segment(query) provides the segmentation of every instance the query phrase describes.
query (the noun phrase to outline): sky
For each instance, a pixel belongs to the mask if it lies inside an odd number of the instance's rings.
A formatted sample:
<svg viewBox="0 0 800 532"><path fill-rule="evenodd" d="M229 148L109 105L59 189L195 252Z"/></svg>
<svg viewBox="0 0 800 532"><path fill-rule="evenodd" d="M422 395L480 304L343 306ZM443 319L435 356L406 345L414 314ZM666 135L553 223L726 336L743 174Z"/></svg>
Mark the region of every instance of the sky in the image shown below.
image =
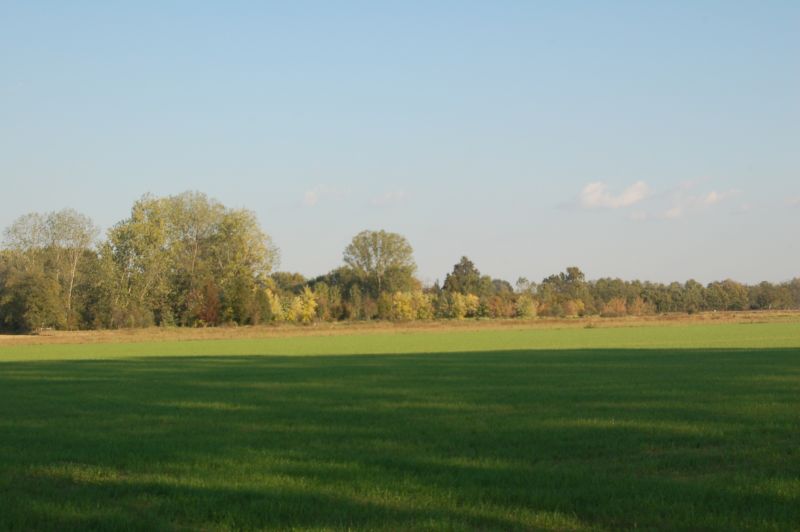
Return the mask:
<svg viewBox="0 0 800 532"><path fill-rule="evenodd" d="M316 276L341 265L344 246L363 228L403 233L414 247L419 277L428 283L441 279L464 254L484 273L514 282L520 275L536 281L576 264L592 279L606 276L657 281L737 279L744 282L783 281L800 275L800 1L545 2L529 1L243 2L0 1L0 228L26 213L73 208L88 215L104 230L127 216L134 201L146 193L169 195L194 189L233 207L251 209L281 252L280 269Z"/></svg>

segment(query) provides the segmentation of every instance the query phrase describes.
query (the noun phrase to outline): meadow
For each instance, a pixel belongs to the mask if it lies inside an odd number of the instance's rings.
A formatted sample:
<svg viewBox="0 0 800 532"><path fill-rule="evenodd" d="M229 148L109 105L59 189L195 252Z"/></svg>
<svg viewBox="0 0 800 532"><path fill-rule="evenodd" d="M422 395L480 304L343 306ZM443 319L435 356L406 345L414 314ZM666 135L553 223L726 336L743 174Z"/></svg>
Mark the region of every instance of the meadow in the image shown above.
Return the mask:
<svg viewBox="0 0 800 532"><path fill-rule="evenodd" d="M602 327L404 329L275 337L80 343L0 343L0 530L187 530L248 530L252 529L351 530L615 530L624 529L783 530L800 529L800 321L769 323L712 323Z"/></svg>

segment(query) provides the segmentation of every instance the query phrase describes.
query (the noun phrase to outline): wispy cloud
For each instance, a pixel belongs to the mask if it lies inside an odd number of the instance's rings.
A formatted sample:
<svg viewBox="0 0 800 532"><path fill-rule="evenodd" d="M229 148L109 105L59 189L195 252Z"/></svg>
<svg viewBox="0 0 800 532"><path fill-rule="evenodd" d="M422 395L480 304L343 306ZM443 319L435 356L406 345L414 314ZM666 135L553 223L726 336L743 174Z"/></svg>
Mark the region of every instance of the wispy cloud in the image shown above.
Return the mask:
<svg viewBox="0 0 800 532"><path fill-rule="evenodd" d="M743 191L736 189L731 189L729 190L720 192L716 191L712 191L707 194L702 200L703 205L708 206L715 205L723 202L732 198L741 196Z"/></svg>
<svg viewBox="0 0 800 532"><path fill-rule="evenodd" d="M302 201L302 204L307 207L313 207L318 205L321 201L328 200L339 200L346 196L345 191L337 188L326 185L318 185L305 191Z"/></svg>
<svg viewBox="0 0 800 532"><path fill-rule="evenodd" d="M674 219L681 218L690 213L700 212L720 204L729 199L741 195L741 191L734 189L722 192L715 190L701 194L692 194L688 192L694 188L694 184L690 183L681 186L673 193L670 206L664 210L661 217L667 219Z"/></svg>
<svg viewBox="0 0 800 532"><path fill-rule="evenodd" d="M675 205L665 211L663 217L667 219L676 219L682 217L684 213L684 207L680 205Z"/></svg>
<svg viewBox="0 0 800 532"><path fill-rule="evenodd" d="M407 195L405 191L401 189L394 189L374 197L369 201L372 206L383 207L400 204L407 200Z"/></svg>
<svg viewBox="0 0 800 532"><path fill-rule="evenodd" d="M632 221L663 220L675 220L712 210L722 205L728 205L728 211L737 215L751 211L751 205L742 199L738 201L732 201L742 196L742 191L735 189L726 189L710 188L710 178L683 181L666 190L653 190L643 181L638 181L617 193L611 190L607 183L601 181L589 183L581 189L577 202L578 207L588 210L625 210L627 218ZM793 199L789 204L800 207L800 197Z"/></svg>
<svg viewBox="0 0 800 532"><path fill-rule="evenodd" d="M566 208L579 208L587 210L623 210L627 219L636 222L642 222L652 220L678 220L716 209L725 204L727 213L740 215L752 211L752 205L745 200L742 190L711 188L711 177L681 181L669 188L655 191L644 181L640 180L620 191L612 191L607 183L600 181L586 184L581 190L576 200L561 205ZM786 203L800 208L800 196Z"/></svg>
<svg viewBox="0 0 800 532"><path fill-rule="evenodd" d="M713 205L719 203L723 199L723 195L715 191L711 191L711 192L701 199L701 203L706 206Z"/></svg>
<svg viewBox="0 0 800 532"><path fill-rule="evenodd" d="M306 191L303 198L303 204L309 207L317 205L322 194L324 190L324 186L317 186L313 188Z"/></svg>
<svg viewBox="0 0 800 532"><path fill-rule="evenodd" d="M786 204L790 207L792 207L796 208L800 207L800 196L792 198L791 198L787 200Z"/></svg>
<svg viewBox="0 0 800 532"><path fill-rule="evenodd" d="M592 209L597 208L615 209L632 206L644 200L649 195L649 187L642 181L638 181L617 195L611 193L607 184L603 182L595 182L587 184L582 190L579 197L580 205L584 208Z"/></svg>

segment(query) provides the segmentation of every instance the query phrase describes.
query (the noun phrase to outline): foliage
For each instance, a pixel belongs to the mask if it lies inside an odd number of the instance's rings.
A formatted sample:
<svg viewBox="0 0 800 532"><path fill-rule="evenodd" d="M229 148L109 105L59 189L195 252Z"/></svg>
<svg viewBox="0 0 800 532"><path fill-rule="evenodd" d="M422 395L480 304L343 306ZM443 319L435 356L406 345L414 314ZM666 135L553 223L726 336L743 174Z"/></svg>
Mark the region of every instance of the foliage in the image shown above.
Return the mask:
<svg viewBox="0 0 800 532"><path fill-rule="evenodd" d="M534 318L537 314L537 310L538 304L529 293L522 293L517 299L515 306L515 316L522 318Z"/></svg>
<svg viewBox="0 0 800 532"><path fill-rule="evenodd" d="M603 305L602 314L600 315L608 317L617 317L622 316L627 314L627 305L625 299L621 297L614 297Z"/></svg>
<svg viewBox="0 0 800 532"><path fill-rule="evenodd" d="M392 304L391 319L398 321L409 321L416 318L416 312L414 306L414 298L412 293L402 292L395 292L392 296Z"/></svg>
<svg viewBox="0 0 800 532"><path fill-rule="evenodd" d="M16 314L8 317L6 327L14 330L28 331L41 327L43 322L61 328L74 328L79 324L80 312L74 308L75 287L82 282L83 262L87 257L91 257L90 248L97 233L97 229L88 217L70 209L45 214L33 213L21 216L6 229L4 236L5 259L8 265L18 275L8 274L5 286L6 295L0 293L0 297L8 300Z"/></svg>
<svg viewBox="0 0 800 532"><path fill-rule="evenodd" d="M255 293L277 258L277 253L269 238L260 229L254 214L249 211L229 209L199 193L188 193L162 198L145 196L134 205L130 217L116 225L109 233L108 245L101 249L113 262L114 275L108 279L107 291L112 294L113 306L123 314L145 311L154 315L166 308L183 325L207 324L214 325L226 321L244 324L258 320L253 313Z"/></svg>
<svg viewBox="0 0 800 532"><path fill-rule="evenodd" d="M370 293L374 296L378 296L385 290L389 292L409 289L413 281L413 274L416 269L416 265L413 259L413 250L407 240L399 234L380 230L378 231L363 231L355 236L345 250L343 256L345 264L365 280Z"/></svg>
<svg viewBox="0 0 800 532"><path fill-rule="evenodd" d="M414 319L421 320L429 320L435 317L433 302L433 296L418 290L411 293L412 304L414 312Z"/></svg>
<svg viewBox="0 0 800 532"><path fill-rule="evenodd" d="M265 292L268 304L270 320L274 322L280 322L286 319L285 311L281 300L279 296L269 288L268 288L263 291Z"/></svg>
<svg viewBox="0 0 800 532"><path fill-rule="evenodd" d="M469 294L478 294L480 291L481 274L472 261L463 255L458 263L454 265L452 272L447 274L443 286L443 290L450 292L456 292L464 295Z"/></svg>
<svg viewBox="0 0 800 532"><path fill-rule="evenodd" d="M40 270L27 271L7 272L3 280L2 290L0 294L0 324L4 329L15 332L30 332L45 328L62 328L65 324L65 317L61 310L60 287L56 280L46 275Z"/></svg>
<svg viewBox="0 0 800 532"><path fill-rule="evenodd" d="M0 256L0 330L28 333L39 328L82 329L159 326L212 326L224 324L254 325L264 323L383 319L400 321L437 319L613 316L800 308L800 278L780 284L765 282L750 286L728 279L704 285L694 280L665 284L607 278L590 280L574 265L537 283L520 276L515 284L483 274L469 258L463 256L443 281L426 288L413 276L416 269L411 246L403 236L382 230L359 232L343 251L344 265L311 280L298 273L272 271L278 260L277 250L251 211L229 208L199 192L163 197L146 195L135 202L128 217L110 228L104 240L96 241L97 230L89 218L71 210L23 215L6 228Z"/></svg>
<svg viewBox="0 0 800 532"><path fill-rule="evenodd" d="M299 310L297 314L296 320L304 324L308 324L314 321L318 304L317 303L315 293L307 286L305 286L301 295L294 299L299 299Z"/></svg>

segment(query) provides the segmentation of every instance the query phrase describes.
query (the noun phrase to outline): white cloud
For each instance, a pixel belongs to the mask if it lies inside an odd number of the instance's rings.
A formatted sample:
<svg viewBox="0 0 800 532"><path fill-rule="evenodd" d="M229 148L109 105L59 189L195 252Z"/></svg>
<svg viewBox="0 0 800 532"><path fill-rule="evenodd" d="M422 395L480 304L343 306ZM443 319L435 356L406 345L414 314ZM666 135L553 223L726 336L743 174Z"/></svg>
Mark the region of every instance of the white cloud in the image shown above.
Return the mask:
<svg viewBox="0 0 800 532"><path fill-rule="evenodd" d="M712 190L709 194L702 199L702 204L708 206L713 205L719 203L723 199L722 195Z"/></svg>
<svg viewBox="0 0 800 532"><path fill-rule="evenodd" d="M720 192L713 190L703 195L687 195L686 191L692 189L694 185L687 187L681 186L673 197L671 207L664 211L662 217L668 219L675 219L680 218L689 213L702 211L719 204L732 197L739 196L741 191L734 189L726 191Z"/></svg>
<svg viewBox="0 0 800 532"><path fill-rule="evenodd" d="M790 207L800 207L800 195L799 197L789 198L791 199L787 200L787 205Z"/></svg>
<svg viewBox="0 0 800 532"><path fill-rule="evenodd" d="M378 196L374 197L370 200L371 205L379 207L383 207L402 203L406 200L407 196L404 190L400 189L395 189L386 192Z"/></svg>
<svg viewBox="0 0 800 532"><path fill-rule="evenodd" d="M742 191L737 189L733 189L721 192L713 191L711 192L704 198L703 203L708 206L717 204L729 199L742 195Z"/></svg>
<svg viewBox="0 0 800 532"><path fill-rule="evenodd" d="M315 206L319 201L320 197L324 190L324 186L317 186L313 188L306 191L304 195L303 202L304 205L310 207Z"/></svg>
<svg viewBox="0 0 800 532"><path fill-rule="evenodd" d="M580 194L580 203L583 208L604 208L615 209L632 206L646 198L649 192L648 186L642 181L638 181L626 189L621 194L614 196L608 189L608 184L601 182L596 182L588 184L583 188Z"/></svg>
<svg viewBox="0 0 800 532"><path fill-rule="evenodd" d="M595 182L587 184L581 191L578 200L580 207L586 209L621 209L636 206L627 211L629 220L641 222L654 219L675 220L714 209L721 205L731 203L733 199L742 196L742 191L735 189L723 190L707 188L708 177L703 179L680 182L671 189L660 191L652 191L644 181L637 181L617 194L613 193L605 182ZM735 212L740 213L749 211L752 207L742 199L738 201L739 207ZM800 206L799 196L792 205Z"/></svg>
<svg viewBox="0 0 800 532"><path fill-rule="evenodd" d="M302 204L307 207L313 207L319 204L323 200L337 200L341 199L346 195L344 191L327 185L318 185L304 192Z"/></svg>

